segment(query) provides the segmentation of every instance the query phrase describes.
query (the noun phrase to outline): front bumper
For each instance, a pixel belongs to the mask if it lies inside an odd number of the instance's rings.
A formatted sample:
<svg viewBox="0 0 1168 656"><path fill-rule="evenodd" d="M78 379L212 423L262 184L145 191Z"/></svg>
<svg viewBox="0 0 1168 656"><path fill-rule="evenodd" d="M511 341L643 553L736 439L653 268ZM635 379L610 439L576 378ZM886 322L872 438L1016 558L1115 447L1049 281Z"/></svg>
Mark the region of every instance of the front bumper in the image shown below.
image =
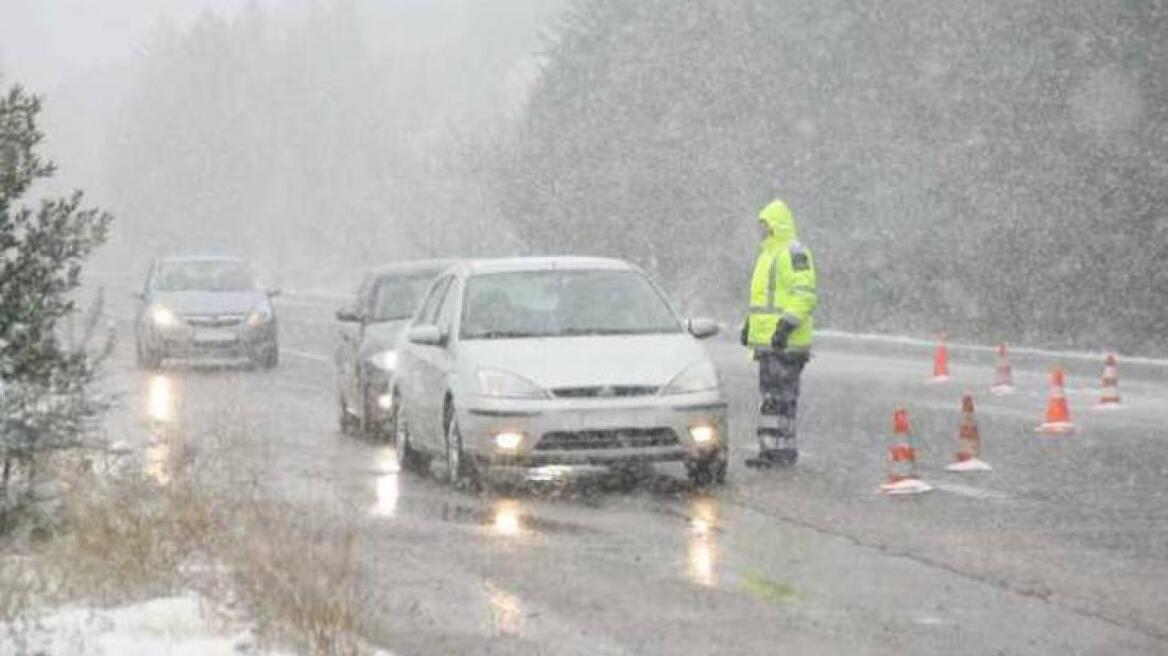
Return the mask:
<svg viewBox="0 0 1168 656"><path fill-rule="evenodd" d="M244 322L235 325L206 328L185 323L169 328L154 328L150 346L164 357L185 358L213 357L220 358L249 358L277 346L277 331L275 321L253 327Z"/></svg>
<svg viewBox="0 0 1168 656"><path fill-rule="evenodd" d="M554 466L609 466L621 464L703 460L724 453L728 435L727 404L718 390L693 394L609 399L508 400L479 397L470 400L459 408L459 424L465 452L482 464L494 468L532 468ZM494 439L501 433L519 433L522 437L517 448L499 449ZM699 426L713 429L714 439L702 443L696 442L690 429Z"/></svg>

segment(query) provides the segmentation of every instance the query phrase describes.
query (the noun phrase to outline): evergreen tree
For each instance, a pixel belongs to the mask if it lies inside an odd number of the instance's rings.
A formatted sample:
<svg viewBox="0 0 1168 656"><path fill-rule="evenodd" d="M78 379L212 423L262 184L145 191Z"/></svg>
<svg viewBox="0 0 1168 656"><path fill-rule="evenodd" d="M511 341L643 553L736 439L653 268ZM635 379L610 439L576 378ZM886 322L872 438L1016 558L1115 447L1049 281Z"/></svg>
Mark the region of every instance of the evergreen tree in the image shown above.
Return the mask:
<svg viewBox="0 0 1168 656"><path fill-rule="evenodd" d="M37 457L42 453L75 445L87 424L106 405L90 391L98 363L110 351L111 338L95 346L101 312L100 296L86 317L81 339L71 344L62 337L62 321L75 313L75 302L69 296L80 284L81 262L105 240L112 216L97 209L83 209L80 190L67 197L41 199L35 208L18 203L37 181L53 176L55 165L41 158L36 151L44 136L36 127L42 101L16 85L0 98L0 386L0 460L0 499L6 498L14 465L24 465L30 483L35 476Z"/></svg>

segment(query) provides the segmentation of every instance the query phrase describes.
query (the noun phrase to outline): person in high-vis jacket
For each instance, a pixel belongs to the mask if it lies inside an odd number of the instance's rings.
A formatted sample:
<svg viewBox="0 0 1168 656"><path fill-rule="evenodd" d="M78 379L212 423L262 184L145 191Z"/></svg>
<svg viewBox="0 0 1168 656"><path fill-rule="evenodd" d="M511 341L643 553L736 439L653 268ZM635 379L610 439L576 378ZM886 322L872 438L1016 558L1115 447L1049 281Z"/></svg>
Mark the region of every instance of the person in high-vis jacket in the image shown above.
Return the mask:
<svg viewBox="0 0 1168 656"><path fill-rule="evenodd" d="M792 465L797 461L796 415L801 373L809 359L813 333L813 313L817 304L815 265L811 252L797 240L796 227L793 215L782 200L775 200L762 209L758 217L764 236L754 268L750 288L750 312L742 330L741 343L753 350L759 367L762 400L757 427L759 455L746 461L749 466L762 467Z"/></svg>

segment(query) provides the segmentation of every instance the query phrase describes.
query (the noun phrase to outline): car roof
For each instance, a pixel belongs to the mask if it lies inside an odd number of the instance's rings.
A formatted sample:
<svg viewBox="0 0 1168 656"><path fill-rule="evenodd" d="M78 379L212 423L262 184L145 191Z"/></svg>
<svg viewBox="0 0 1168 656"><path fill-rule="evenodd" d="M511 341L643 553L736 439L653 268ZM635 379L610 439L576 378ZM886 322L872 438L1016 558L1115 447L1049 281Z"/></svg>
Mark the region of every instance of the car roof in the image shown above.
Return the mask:
<svg viewBox="0 0 1168 656"><path fill-rule="evenodd" d="M568 256L546 256L544 257L521 257L477 260L465 264L465 270L468 275L511 272L526 272L564 270L593 270L640 271L637 267L625 261L613 258Z"/></svg>
<svg viewBox="0 0 1168 656"><path fill-rule="evenodd" d="M460 260L452 259L429 259L425 260L414 260L394 262L372 267L366 270L366 276L398 275L427 274L436 275L456 264Z"/></svg>

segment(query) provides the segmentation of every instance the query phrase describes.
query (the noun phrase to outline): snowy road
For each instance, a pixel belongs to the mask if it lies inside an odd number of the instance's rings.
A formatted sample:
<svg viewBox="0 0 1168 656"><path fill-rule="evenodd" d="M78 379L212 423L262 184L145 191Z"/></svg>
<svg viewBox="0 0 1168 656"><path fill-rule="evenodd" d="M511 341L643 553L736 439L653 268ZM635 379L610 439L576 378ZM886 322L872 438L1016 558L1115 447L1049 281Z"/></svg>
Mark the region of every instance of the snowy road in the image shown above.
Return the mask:
<svg viewBox="0 0 1168 656"><path fill-rule="evenodd" d="M156 376L133 369L131 326L119 321L120 345L109 383L125 395L109 429L164 461L167 439L151 441L150 414L190 437L243 430L264 444L252 465L291 498L334 498L340 511L360 515L367 584L385 598L375 641L401 654L1165 654L1168 650L1168 379L1120 380L1127 408L1110 414L1089 411L1097 395L1095 375L1070 380L1071 410L1083 433L1070 439L1037 437L1046 391L1045 362L1017 372L1020 393L999 399L984 393L993 375L991 358L979 365L956 362L954 384L925 385L931 364L926 355L823 347L807 370L801 420L804 459L795 470L765 473L741 468L741 457L753 449L751 415L756 402L753 364L729 341L710 342L733 399L731 483L707 495L690 490L681 473L667 467L632 491L572 485L561 495L534 492L503 498L471 497L429 479L397 471L391 447L342 437L337 430L331 359L335 330L329 302L302 296L279 303L284 361L276 371L174 368ZM918 439L922 474L939 489L921 497L893 499L877 495L891 413L898 403L906 404ZM960 476L942 472L955 453L961 391L975 391L990 474Z"/></svg>

